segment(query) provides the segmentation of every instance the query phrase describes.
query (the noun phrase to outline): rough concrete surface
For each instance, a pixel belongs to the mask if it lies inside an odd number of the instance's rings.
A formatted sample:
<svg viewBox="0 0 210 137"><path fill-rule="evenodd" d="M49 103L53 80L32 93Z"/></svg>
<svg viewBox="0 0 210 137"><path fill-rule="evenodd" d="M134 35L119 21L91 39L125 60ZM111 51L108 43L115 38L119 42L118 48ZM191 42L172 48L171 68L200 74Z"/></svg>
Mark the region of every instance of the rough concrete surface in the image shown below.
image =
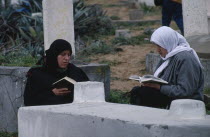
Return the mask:
<svg viewBox="0 0 210 137"><path fill-rule="evenodd" d="M189 137L209 137L210 133L210 116L203 117L199 117L201 113L193 111L192 109L199 110L203 109L204 105L199 105L204 102L191 100L179 100L175 101L172 111L167 110L124 104L104 103L103 85L98 82L80 82L75 85L75 90L80 94L75 94L75 98L79 98L79 104L77 100L70 104L47 106L25 107L20 108L18 112L18 129L19 137L90 137ZM187 110L179 112L178 106ZM191 119L186 118L185 112ZM198 115L198 118L193 116ZM93 94L88 96L87 94Z"/></svg>
<svg viewBox="0 0 210 137"><path fill-rule="evenodd" d="M169 116L167 110L135 106L133 105L128 105L108 103L75 103L58 106L30 107L24 107L19 110L19 137L28 137L26 136L35 137L90 137L189 137L209 137L210 133L210 116L207 116L206 119L197 120L179 119L174 119Z"/></svg>

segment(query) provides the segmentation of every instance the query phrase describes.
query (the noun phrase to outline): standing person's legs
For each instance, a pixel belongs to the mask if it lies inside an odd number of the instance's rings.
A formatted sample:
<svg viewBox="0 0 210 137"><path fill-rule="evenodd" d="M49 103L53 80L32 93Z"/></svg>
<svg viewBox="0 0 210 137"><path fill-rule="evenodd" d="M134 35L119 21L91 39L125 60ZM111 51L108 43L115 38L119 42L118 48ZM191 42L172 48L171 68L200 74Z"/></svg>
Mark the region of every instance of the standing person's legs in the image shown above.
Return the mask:
<svg viewBox="0 0 210 137"><path fill-rule="evenodd" d="M184 35L183 19L182 6L182 4L177 3L173 4L175 5L175 10L173 16L173 18L177 25L181 31L182 35Z"/></svg>
<svg viewBox="0 0 210 137"><path fill-rule="evenodd" d="M141 87L137 86L138 87L134 87L131 91L131 96L130 103L136 105L152 107L161 108L167 108L165 107L170 106L170 104L172 100L172 99L165 95L160 92L160 91L153 88L146 87L142 86Z"/></svg>
<svg viewBox="0 0 210 137"><path fill-rule="evenodd" d="M163 0L162 11L162 26L170 26L171 20L172 20L173 12L172 4L171 4L170 0Z"/></svg>

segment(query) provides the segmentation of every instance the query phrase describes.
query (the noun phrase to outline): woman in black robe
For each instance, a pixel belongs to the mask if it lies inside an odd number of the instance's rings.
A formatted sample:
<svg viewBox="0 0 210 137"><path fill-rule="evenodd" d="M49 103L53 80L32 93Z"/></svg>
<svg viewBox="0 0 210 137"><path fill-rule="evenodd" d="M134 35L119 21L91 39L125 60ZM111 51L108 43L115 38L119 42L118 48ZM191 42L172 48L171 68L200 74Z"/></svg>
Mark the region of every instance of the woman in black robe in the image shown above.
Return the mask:
<svg viewBox="0 0 210 137"><path fill-rule="evenodd" d="M60 88L62 89L53 88L52 84L58 80L66 76L67 76L73 79L78 82L87 81L89 80L87 76L81 69L70 63L69 63L72 52L72 49L70 43L62 39L58 39L53 42L48 50L46 50L46 56L43 62L44 62L42 66L38 67L31 68L28 72L27 75L27 81L24 93L24 102L25 106L46 105L63 104L68 103L72 103L73 101L73 97L74 91L67 88Z"/></svg>

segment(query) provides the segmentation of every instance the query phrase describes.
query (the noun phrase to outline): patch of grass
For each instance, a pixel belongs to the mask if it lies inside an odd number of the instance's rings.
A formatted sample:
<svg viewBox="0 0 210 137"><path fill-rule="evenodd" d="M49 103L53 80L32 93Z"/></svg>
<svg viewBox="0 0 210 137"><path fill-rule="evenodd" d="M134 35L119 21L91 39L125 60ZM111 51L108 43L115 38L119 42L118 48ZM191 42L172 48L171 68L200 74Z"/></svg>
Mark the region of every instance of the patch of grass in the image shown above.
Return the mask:
<svg viewBox="0 0 210 137"><path fill-rule="evenodd" d="M38 59L38 58L30 56L32 55L27 55L25 56L0 56L0 65L5 66L17 66L28 67L32 66L37 63Z"/></svg>
<svg viewBox="0 0 210 137"><path fill-rule="evenodd" d="M206 114L207 113L209 116L210 114L210 110L207 110Z"/></svg>
<svg viewBox="0 0 210 137"><path fill-rule="evenodd" d="M114 48L112 46L108 45L103 41L97 40L99 41L96 41L92 42L89 46L80 52L79 54L80 56L80 54L84 56L85 54L85 56L99 54L108 54L113 52L114 50Z"/></svg>
<svg viewBox="0 0 210 137"><path fill-rule="evenodd" d="M160 15L161 13L161 7L157 6L149 6L144 3L142 3L141 2L140 7L144 12L147 16L156 15Z"/></svg>
<svg viewBox="0 0 210 137"><path fill-rule="evenodd" d="M158 27L156 26L161 26L161 22L159 21L145 21L140 22L136 22L132 23L128 22L121 22L114 25L115 27L115 29L123 29L138 30L143 30L148 27L153 27L154 25L156 29Z"/></svg>
<svg viewBox="0 0 210 137"><path fill-rule="evenodd" d="M0 137L18 137L18 133L12 133L4 132L0 132Z"/></svg>
<svg viewBox="0 0 210 137"><path fill-rule="evenodd" d="M153 6L149 6L145 4L147 3L141 3L140 5L141 9L145 12L143 13L148 13L155 12L155 7Z"/></svg>
<svg viewBox="0 0 210 137"><path fill-rule="evenodd" d="M115 17L114 15L109 17L113 20L120 20L120 17L116 16Z"/></svg>
<svg viewBox="0 0 210 137"><path fill-rule="evenodd" d="M117 103L125 104L129 104L130 100L129 102L130 96L127 92L125 92L117 90L111 90L110 93L110 97L108 101L108 102Z"/></svg>
<svg viewBox="0 0 210 137"><path fill-rule="evenodd" d="M204 88L204 94L206 94L210 96L210 88L206 88L205 90Z"/></svg>
<svg viewBox="0 0 210 137"><path fill-rule="evenodd" d="M103 5L103 7L108 7L106 8L111 7L123 7L123 5L119 4L105 4L107 5Z"/></svg>
<svg viewBox="0 0 210 137"><path fill-rule="evenodd" d="M116 60L111 61L107 60L104 60L99 62L101 64L108 64L110 66L115 66L120 64L122 62L120 62Z"/></svg>
<svg viewBox="0 0 210 137"><path fill-rule="evenodd" d="M121 37L115 38L112 40L112 44L117 45L138 45L142 44L149 43L149 41L146 41L145 38L148 38L148 35L142 34L143 35L134 36L136 37L127 38Z"/></svg>

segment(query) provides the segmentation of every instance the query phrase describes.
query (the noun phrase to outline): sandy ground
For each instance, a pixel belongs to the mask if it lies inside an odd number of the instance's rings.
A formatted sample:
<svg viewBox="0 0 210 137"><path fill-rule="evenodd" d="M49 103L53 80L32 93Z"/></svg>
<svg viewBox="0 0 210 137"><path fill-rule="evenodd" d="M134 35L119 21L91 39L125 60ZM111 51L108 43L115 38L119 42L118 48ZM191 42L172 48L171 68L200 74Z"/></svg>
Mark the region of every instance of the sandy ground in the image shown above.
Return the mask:
<svg viewBox="0 0 210 137"><path fill-rule="evenodd" d="M140 84L136 81L130 80L127 78L131 75L141 75L146 73L145 70L145 60L146 54L152 51L154 52L155 51L155 47L151 44L145 44L141 45L137 45L133 46L129 45L119 46L124 50L115 54L100 55L96 55L92 57L91 58L92 62L98 63L103 61L108 62L112 65L110 65L111 71L111 89L114 90L129 91L135 86L139 85ZM126 0L87 0L85 1L89 4L101 4L104 10L106 10L108 16L117 16L121 18L119 19L125 20L129 20L129 7L124 4L121 4L126 2ZM160 15L153 17L154 16L146 17L144 18L147 19L160 19ZM142 30L136 30L131 32L133 36L138 34L142 32ZM118 6L109 6L111 5L120 5Z"/></svg>

